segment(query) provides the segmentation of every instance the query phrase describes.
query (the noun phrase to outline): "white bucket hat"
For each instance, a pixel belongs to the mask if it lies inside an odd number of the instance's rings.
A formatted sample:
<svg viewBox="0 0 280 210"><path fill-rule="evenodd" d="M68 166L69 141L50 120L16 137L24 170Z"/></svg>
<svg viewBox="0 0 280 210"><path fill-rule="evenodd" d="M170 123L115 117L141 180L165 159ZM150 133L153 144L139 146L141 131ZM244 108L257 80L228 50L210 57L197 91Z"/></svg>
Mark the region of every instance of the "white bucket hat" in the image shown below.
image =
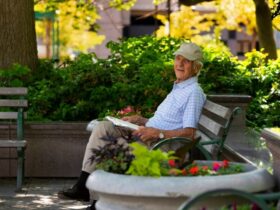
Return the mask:
<svg viewBox="0 0 280 210"><path fill-rule="evenodd" d="M200 48L200 47L193 43L182 43L180 47L177 51L175 51L174 55L180 55L187 59L191 61L198 60L198 61L202 61L203 55L202 57L202 52Z"/></svg>

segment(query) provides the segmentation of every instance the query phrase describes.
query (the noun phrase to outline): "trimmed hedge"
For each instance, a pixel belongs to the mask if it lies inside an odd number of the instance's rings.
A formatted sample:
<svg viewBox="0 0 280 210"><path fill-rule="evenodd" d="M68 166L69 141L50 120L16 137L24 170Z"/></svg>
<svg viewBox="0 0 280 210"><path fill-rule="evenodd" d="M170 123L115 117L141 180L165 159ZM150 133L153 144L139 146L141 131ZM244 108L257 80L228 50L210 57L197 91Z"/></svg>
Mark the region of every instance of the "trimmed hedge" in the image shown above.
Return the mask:
<svg viewBox="0 0 280 210"><path fill-rule="evenodd" d="M99 59L93 54L80 54L75 61L67 61L57 68L48 60L41 60L39 68L33 72L16 64L10 71L0 70L0 86L27 86L29 90L29 103L28 116L29 120L41 121L45 120L58 121L88 121L95 118L104 116L109 110L118 110L130 104L140 110L144 115L149 116L172 88L172 84L175 79L173 69L174 52L183 40L172 38L158 38L149 36L130 38L117 42L110 42L107 46L111 52L111 56L107 59ZM253 100L249 107L247 119L255 126L260 127L280 126L279 119L280 102L279 73L280 60L271 61L267 62L264 54L260 52L252 52L247 54L245 60L240 61L233 57L223 45L209 45L203 46L204 60L204 66L199 77L199 82L206 93L239 93L252 95Z"/></svg>

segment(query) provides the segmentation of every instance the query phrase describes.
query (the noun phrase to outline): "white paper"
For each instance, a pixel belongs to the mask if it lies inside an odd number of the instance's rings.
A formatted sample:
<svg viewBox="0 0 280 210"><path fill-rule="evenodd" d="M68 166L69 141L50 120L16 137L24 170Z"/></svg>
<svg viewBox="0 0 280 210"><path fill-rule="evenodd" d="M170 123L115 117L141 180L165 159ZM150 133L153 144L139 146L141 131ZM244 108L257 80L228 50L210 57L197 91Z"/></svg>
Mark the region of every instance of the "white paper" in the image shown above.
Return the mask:
<svg viewBox="0 0 280 210"><path fill-rule="evenodd" d="M127 121L122 120L114 117L108 116L104 118L108 119L107 120L111 121L114 125L128 128L133 130L137 130L139 127L138 125L131 123Z"/></svg>

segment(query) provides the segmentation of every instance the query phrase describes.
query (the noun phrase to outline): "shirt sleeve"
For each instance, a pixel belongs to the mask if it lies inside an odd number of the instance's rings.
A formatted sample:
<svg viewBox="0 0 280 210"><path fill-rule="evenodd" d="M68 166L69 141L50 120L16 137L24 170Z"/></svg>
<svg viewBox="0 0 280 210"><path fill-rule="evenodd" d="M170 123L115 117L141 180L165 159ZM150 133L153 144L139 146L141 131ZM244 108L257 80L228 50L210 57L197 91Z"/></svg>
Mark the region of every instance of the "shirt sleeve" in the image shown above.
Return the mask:
<svg viewBox="0 0 280 210"><path fill-rule="evenodd" d="M205 98L206 98L203 92L199 90L194 90L190 95L185 106L183 117L183 128L197 128L197 125L205 102Z"/></svg>

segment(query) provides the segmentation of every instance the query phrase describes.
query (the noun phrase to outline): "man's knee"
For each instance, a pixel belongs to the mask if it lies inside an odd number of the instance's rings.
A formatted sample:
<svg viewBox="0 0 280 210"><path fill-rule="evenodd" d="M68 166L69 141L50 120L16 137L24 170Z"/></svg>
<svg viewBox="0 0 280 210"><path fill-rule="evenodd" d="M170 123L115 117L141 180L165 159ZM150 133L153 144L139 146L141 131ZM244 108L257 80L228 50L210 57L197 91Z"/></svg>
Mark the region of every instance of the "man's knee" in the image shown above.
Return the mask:
<svg viewBox="0 0 280 210"><path fill-rule="evenodd" d="M113 127L113 123L109 121L105 120L104 121L100 121L98 124L98 126L109 127Z"/></svg>
<svg viewBox="0 0 280 210"><path fill-rule="evenodd" d="M105 130L103 131L114 129L114 126L112 122L108 121L100 121L93 131L91 132L95 132L97 130Z"/></svg>
<svg viewBox="0 0 280 210"><path fill-rule="evenodd" d="M93 129L91 136L91 138L92 140L98 138L96 139L100 139L108 137L114 137L116 138L122 136L120 131L118 127L115 126L112 122L108 121L100 121L97 126Z"/></svg>

